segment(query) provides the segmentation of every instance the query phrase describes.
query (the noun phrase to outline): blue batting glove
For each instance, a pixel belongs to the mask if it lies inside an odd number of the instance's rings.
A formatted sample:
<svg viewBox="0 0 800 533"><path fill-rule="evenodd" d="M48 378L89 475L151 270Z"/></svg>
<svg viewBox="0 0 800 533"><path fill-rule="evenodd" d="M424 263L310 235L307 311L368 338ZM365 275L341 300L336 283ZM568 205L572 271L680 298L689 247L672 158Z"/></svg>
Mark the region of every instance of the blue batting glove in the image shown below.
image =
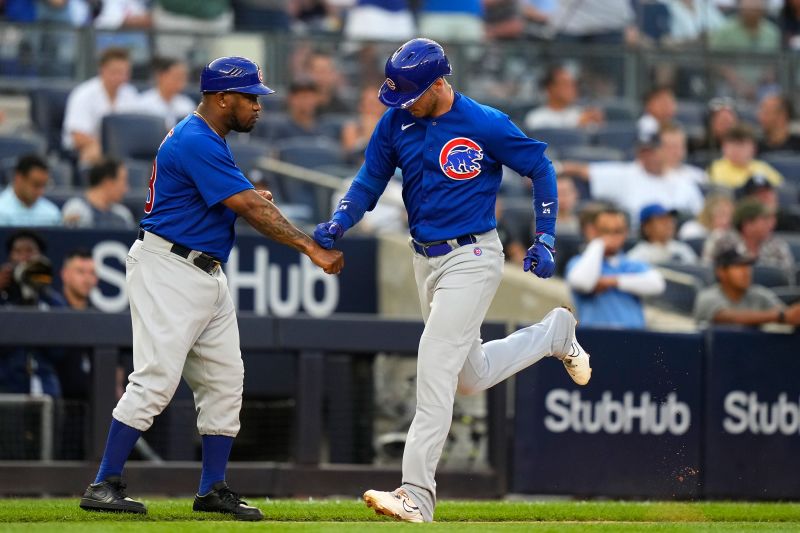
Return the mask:
<svg viewBox="0 0 800 533"><path fill-rule="evenodd" d="M555 264L554 257L555 251L553 247L541 241L545 238L554 244L554 239L550 235L543 237L537 236L532 246L528 249L523 262L523 270L526 272L530 271L539 278L548 278L552 276L555 270Z"/></svg>
<svg viewBox="0 0 800 533"><path fill-rule="evenodd" d="M328 221L317 225L313 233L313 238L322 248L331 249L336 241L344 235L344 228L338 222L332 221Z"/></svg>

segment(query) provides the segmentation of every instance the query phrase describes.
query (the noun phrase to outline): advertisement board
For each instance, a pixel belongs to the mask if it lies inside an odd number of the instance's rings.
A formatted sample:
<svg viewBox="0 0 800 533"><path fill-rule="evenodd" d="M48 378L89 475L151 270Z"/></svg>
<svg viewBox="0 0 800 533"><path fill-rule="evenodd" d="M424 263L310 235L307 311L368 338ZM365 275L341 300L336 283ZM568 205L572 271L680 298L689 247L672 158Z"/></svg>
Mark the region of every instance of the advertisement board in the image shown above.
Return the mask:
<svg viewBox="0 0 800 533"><path fill-rule="evenodd" d="M228 262L224 268L237 310L282 317L306 314L315 317L324 317L336 313L373 313L377 312L376 261L377 242L370 238L346 237L337 246L345 253L345 268L339 276L329 276L296 251L252 232L240 232ZM54 288L60 289L59 272L63 257L69 252L78 248L88 249L93 255L100 284L91 296L92 304L100 310L108 312L127 311L128 302L125 290L125 257L136 235L135 231L113 231L42 229L37 231L47 243L46 256L53 262L55 273ZM14 228L0 228L0 243L4 244ZM0 264L7 260L5 246L2 247Z"/></svg>
<svg viewBox="0 0 800 533"><path fill-rule="evenodd" d="M700 478L703 402L702 375L705 345L701 334L668 334L637 331L581 329L577 332L580 342L591 355L593 374L591 382L585 388L575 385L556 358L547 358L519 374L516 380L512 491L541 494L565 494L586 496L687 498L698 495Z"/></svg>

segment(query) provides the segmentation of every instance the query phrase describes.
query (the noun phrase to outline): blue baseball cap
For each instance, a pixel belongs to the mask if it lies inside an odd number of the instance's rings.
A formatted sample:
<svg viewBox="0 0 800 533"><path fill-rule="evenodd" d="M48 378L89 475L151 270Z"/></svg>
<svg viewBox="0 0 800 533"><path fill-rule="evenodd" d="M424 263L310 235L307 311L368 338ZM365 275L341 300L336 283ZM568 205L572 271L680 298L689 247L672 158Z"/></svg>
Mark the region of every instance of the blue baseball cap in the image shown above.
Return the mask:
<svg viewBox="0 0 800 533"><path fill-rule="evenodd" d="M234 92L259 95L267 95L276 92L264 84L261 70L255 62L243 57L233 56L215 59L205 66L201 74L201 92L205 93L228 92Z"/></svg>
<svg viewBox="0 0 800 533"><path fill-rule="evenodd" d="M641 209L639 217L640 224L645 224L649 220L654 217L666 215L673 216L677 215L677 210L667 210L662 204L649 204Z"/></svg>

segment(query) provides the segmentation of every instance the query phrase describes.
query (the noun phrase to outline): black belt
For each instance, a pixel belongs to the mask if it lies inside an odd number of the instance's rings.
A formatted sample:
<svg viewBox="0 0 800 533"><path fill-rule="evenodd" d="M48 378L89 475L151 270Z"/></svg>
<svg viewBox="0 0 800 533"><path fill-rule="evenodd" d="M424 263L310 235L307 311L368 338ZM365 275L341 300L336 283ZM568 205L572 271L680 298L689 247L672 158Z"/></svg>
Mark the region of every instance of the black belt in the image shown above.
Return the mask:
<svg viewBox="0 0 800 533"><path fill-rule="evenodd" d="M415 240L412 240L412 246L417 253L426 257L437 257L445 255L449 253L456 248L465 245L477 243L477 237L470 234L461 236L455 239L457 246L454 246L447 241L441 241L430 243L420 243Z"/></svg>
<svg viewBox="0 0 800 533"><path fill-rule="evenodd" d="M221 262L209 255L201 251L193 260L193 264L208 274L212 274L221 266ZM193 250L191 249L176 243L172 243L170 250L173 253L186 259L188 259ZM145 230L139 227L138 240L144 241Z"/></svg>

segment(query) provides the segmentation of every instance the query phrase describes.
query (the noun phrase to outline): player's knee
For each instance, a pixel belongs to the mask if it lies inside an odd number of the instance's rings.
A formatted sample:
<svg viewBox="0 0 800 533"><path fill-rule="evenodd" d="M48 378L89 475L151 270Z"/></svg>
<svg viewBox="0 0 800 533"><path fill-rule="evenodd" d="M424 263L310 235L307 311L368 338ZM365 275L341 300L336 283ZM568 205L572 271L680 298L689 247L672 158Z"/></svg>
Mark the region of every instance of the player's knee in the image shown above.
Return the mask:
<svg viewBox="0 0 800 533"><path fill-rule="evenodd" d="M575 321L573 314L567 309L563 307L556 307L548 314L551 319L560 322L569 323Z"/></svg>
<svg viewBox="0 0 800 533"><path fill-rule="evenodd" d="M457 392L459 395L470 396L477 394L483 390L484 390L480 385L480 384L470 380L459 378L457 388Z"/></svg>

